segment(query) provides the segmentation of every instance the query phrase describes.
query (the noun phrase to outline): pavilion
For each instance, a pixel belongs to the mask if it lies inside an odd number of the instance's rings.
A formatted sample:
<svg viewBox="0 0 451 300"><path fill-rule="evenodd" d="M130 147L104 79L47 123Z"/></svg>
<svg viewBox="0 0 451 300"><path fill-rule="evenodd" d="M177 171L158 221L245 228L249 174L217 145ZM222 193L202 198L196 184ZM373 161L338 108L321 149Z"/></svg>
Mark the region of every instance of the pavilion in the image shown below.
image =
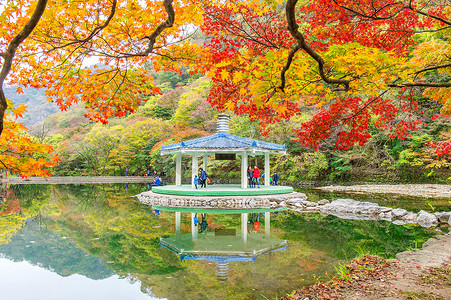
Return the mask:
<svg viewBox="0 0 451 300"><path fill-rule="evenodd" d="M184 141L174 144L163 146L160 151L161 155L176 155L176 171L175 186L182 186L182 170L181 165L182 159L182 155L188 155L192 156L192 167L191 184L196 174L198 175L199 168L198 164L199 157L203 157L203 168L208 174L207 165L207 159L209 155L215 155L215 159L230 160L235 159L237 155L241 157L241 188L245 190L248 186L247 171L250 156L264 155L264 169L262 170L265 175L264 182L265 187L269 187L270 181L270 154L286 154L286 146L233 135L228 132L229 115L219 114L217 122L217 132L210 136ZM158 192L159 189L154 189ZM292 188L291 190L287 192L292 192Z"/></svg>

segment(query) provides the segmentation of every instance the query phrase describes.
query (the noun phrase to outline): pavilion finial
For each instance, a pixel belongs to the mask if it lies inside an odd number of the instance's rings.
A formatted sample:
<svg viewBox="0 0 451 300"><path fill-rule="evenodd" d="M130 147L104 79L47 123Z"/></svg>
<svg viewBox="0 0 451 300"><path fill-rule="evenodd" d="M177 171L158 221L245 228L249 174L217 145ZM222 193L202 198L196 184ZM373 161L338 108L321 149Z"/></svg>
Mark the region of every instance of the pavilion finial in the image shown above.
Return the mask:
<svg viewBox="0 0 451 300"><path fill-rule="evenodd" d="M228 133L229 131L229 116L226 114L219 114L217 117L217 132L223 132Z"/></svg>

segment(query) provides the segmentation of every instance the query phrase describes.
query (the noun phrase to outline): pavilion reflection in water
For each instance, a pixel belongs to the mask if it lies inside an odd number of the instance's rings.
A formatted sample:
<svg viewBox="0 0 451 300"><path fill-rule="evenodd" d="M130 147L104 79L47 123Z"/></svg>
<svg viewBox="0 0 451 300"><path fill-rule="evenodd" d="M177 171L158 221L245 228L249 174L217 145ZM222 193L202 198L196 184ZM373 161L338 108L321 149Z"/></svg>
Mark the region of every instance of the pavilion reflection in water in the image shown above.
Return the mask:
<svg viewBox="0 0 451 300"><path fill-rule="evenodd" d="M221 209L211 210L179 209L159 207L152 207L159 210L170 210L175 212L175 221L176 235L172 237L160 237L160 245L179 255L181 261L186 260L199 260L215 262L217 265L217 276L219 280L223 281L227 280L229 273L229 262L236 261L250 261L255 262L259 256L280 250L285 250L287 246L287 241L276 238L270 236L270 223L271 213L279 213L274 210L264 209L242 210L229 210ZM204 215L204 219L207 214L227 214L240 215L241 219L240 232L237 233L235 228L221 228L213 230L206 230L198 229L200 222L196 222L197 216ZM182 211L191 213L191 233L185 234L181 234ZM252 229L255 218L264 222L264 233L259 233Z"/></svg>

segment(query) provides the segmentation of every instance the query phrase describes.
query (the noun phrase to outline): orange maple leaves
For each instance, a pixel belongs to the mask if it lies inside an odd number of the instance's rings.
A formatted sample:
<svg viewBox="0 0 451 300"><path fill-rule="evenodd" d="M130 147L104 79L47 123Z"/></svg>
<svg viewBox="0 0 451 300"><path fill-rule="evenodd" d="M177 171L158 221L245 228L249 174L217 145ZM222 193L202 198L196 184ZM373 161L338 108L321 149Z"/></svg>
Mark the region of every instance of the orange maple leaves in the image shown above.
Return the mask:
<svg viewBox="0 0 451 300"><path fill-rule="evenodd" d="M11 106L12 115L7 114L4 123L4 129L0 139L0 169L4 169L23 177L32 176L49 176L49 168L55 166L59 161L58 155L54 153L53 149L51 146L40 143L34 140L28 135L25 127L14 120L13 116L20 116L25 111L25 107L22 105L16 108Z"/></svg>

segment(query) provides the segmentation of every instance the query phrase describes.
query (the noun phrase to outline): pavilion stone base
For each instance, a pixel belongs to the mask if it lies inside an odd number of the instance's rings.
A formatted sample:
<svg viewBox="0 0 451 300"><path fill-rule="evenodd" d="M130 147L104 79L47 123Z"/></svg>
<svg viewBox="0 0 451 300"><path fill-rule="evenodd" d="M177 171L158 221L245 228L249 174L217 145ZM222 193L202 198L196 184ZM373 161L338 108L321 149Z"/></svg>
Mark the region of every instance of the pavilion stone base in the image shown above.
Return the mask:
<svg viewBox="0 0 451 300"><path fill-rule="evenodd" d="M307 198L306 194L294 192L286 194L265 195L245 196L212 196L198 197L173 195L159 194L149 191L136 195L141 203L151 205L169 207L192 208L210 208L233 209L267 208L277 208L284 207L286 203L300 202L305 201Z"/></svg>

